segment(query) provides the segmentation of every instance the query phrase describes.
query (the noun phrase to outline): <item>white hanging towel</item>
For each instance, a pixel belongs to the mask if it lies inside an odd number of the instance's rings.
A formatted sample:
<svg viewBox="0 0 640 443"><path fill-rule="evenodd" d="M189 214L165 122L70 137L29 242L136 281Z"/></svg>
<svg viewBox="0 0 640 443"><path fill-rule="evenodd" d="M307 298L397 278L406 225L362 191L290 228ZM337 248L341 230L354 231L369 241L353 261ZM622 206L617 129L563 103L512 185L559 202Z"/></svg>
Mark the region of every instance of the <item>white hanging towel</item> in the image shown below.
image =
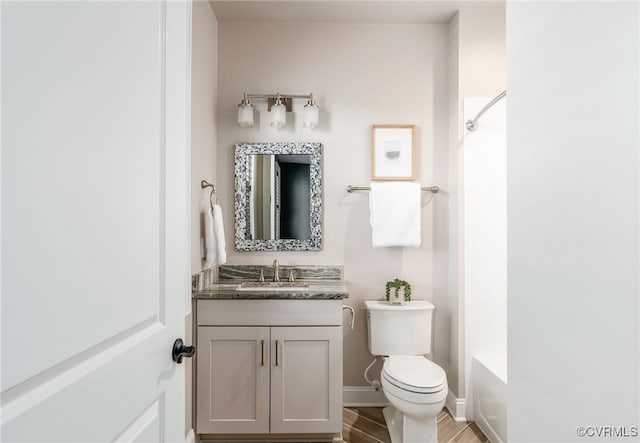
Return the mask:
<svg viewBox="0 0 640 443"><path fill-rule="evenodd" d="M223 219L220 205L216 204L205 212L205 234L206 256L206 261L208 265L225 264L227 259L226 248L226 244L224 234Z"/></svg>
<svg viewBox="0 0 640 443"><path fill-rule="evenodd" d="M389 182L385 183L373 182L371 186L370 199L370 221L372 229L372 247L383 247L404 246L419 247L421 243L421 188L419 183L411 182Z"/></svg>
<svg viewBox="0 0 640 443"><path fill-rule="evenodd" d="M217 260L217 264L225 264L227 260L226 245L224 233L223 218L220 204L214 204L213 207L213 231L216 241L217 251L216 249Z"/></svg>
<svg viewBox="0 0 640 443"><path fill-rule="evenodd" d="M208 265L212 265L216 264L217 260L217 255L218 247L215 234L214 233L214 216L213 211L211 207L209 207L204 214L205 228L205 237L206 257L206 261Z"/></svg>

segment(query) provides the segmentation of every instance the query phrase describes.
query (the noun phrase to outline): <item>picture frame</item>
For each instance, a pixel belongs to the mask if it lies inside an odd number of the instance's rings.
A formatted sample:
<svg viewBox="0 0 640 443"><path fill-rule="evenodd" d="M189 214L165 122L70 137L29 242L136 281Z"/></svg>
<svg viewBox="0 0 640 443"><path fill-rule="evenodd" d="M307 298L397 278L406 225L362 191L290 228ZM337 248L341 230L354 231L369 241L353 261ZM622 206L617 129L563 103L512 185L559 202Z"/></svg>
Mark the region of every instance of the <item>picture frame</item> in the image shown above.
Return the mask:
<svg viewBox="0 0 640 443"><path fill-rule="evenodd" d="M400 181L408 181L415 180L415 166L414 162L415 152L415 125L411 124L373 124L371 127L371 179L375 181L393 180Z"/></svg>

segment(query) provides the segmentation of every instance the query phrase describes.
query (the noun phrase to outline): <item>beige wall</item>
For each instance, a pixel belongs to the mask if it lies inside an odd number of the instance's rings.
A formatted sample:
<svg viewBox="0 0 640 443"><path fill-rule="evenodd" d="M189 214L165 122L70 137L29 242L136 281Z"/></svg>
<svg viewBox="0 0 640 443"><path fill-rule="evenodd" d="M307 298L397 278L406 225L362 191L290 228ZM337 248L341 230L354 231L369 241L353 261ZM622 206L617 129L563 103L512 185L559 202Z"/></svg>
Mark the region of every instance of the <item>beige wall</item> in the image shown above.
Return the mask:
<svg viewBox="0 0 640 443"><path fill-rule="evenodd" d="M194 1L192 9L192 43L191 118L191 237L190 245L191 253L191 274L200 272L205 264L200 257L200 243L202 220L200 209L202 198L208 203L209 191L203 192L200 187L200 181L203 179L216 184L216 159L217 147L216 132L217 68L218 64L217 43L218 23L207 1ZM192 359L186 359L186 433L192 429ZM193 343L192 314L185 316L186 343Z"/></svg>
<svg viewBox="0 0 640 443"><path fill-rule="evenodd" d="M477 97L494 96L506 89L506 80L505 13L504 9L493 11L473 11L463 10L459 12L459 33L460 60L459 83L461 100L465 97Z"/></svg>
<svg viewBox="0 0 640 443"><path fill-rule="evenodd" d="M441 260L447 260L446 239L441 237L443 231L434 229L434 219L442 226L448 224L447 213L436 213L447 198L447 172L438 171L439 182L435 181L434 161L435 151L447 145L448 131L448 25L277 24L221 22L219 26L218 179L226 226L229 262L236 264L270 264L276 256L282 264L323 264L344 265L345 277L352 294L345 302L357 309L355 331L344 332L344 384L350 386L366 385L362 373L372 358L367 348L363 300L383 298L384 283L396 277L410 281L414 298L431 300L436 305L434 359L448 371L450 311L443 279L440 275L434 277L434 254L440 254ZM233 251L233 144L240 141L314 141L324 143L324 231L323 250L318 252L243 253ZM432 197L425 195L422 216L423 242L421 248L371 248L367 193L347 194L346 185L367 185L370 180L370 154L369 125L376 123L413 123L417 125L417 180L424 185L436 184L443 187L443 193ZM236 107L244 91L251 93L313 93L321 109L321 126L313 131L302 129L300 120L278 132L265 125L243 130L236 125ZM267 118L264 105L256 102L262 118ZM296 102L299 111L305 102Z"/></svg>
<svg viewBox="0 0 640 443"><path fill-rule="evenodd" d="M209 204L210 189L202 190L200 186L200 181L205 180L217 186L216 175L217 135L216 116L218 61L218 23L208 3L204 1L193 1L192 33L191 126L191 269L192 273L200 272L207 264L200 259L200 239L202 235L202 225L201 204L205 207Z"/></svg>
<svg viewBox="0 0 640 443"><path fill-rule="evenodd" d="M449 131L448 144L437 152L441 153L437 158L436 170L441 174L446 174L449 191L443 205L440 228L443 232L442 236L446 238L442 248L446 253L435 262L441 269L441 283L447 295L448 305L450 311L448 329L450 335L449 370L448 375L449 389L456 397L460 391L458 384L458 362L464 360L459 358L460 347L458 341L460 319L462 315L459 311L459 307L463 305L460 300L458 283L460 274L459 245L459 219L458 214L460 205L458 199L459 192L464 188L459 186L458 179L460 168L458 162L459 143L460 137L458 126L459 80L460 51L459 46L459 16L457 13L449 25L449 54L448 65L450 78L448 95L449 103Z"/></svg>

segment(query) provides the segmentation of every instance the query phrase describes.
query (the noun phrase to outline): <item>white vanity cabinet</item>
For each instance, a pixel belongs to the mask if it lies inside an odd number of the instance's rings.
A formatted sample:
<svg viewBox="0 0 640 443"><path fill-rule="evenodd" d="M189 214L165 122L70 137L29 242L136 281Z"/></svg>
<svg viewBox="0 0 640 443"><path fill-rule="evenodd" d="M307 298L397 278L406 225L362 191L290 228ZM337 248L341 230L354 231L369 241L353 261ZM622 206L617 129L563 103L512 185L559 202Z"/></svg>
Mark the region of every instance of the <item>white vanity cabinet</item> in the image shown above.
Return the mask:
<svg viewBox="0 0 640 443"><path fill-rule="evenodd" d="M299 300L198 300L196 315L197 330L196 379L196 433L201 434L251 434L267 436L277 434L337 434L341 432L342 418L342 300Z"/></svg>

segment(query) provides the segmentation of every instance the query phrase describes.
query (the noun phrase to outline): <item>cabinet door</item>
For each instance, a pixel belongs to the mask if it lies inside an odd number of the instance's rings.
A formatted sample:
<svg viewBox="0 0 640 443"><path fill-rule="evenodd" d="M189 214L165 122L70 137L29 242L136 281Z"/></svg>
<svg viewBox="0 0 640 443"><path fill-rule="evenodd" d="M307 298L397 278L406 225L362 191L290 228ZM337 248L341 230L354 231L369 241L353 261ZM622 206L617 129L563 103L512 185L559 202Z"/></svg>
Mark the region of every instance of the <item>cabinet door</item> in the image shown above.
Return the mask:
<svg viewBox="0 0 640 443"><path fill-rule="evenodd" d="M197 370L197 433L269 433L269 327L211 327L199 326L198 331Z"/></svg>
<svg viewBox="0 0 640 443"><path fill-rule="evenodd" d="M342 327L271 327L271 334L271 433L336 433L341 431L342 421Z"/></svg>

